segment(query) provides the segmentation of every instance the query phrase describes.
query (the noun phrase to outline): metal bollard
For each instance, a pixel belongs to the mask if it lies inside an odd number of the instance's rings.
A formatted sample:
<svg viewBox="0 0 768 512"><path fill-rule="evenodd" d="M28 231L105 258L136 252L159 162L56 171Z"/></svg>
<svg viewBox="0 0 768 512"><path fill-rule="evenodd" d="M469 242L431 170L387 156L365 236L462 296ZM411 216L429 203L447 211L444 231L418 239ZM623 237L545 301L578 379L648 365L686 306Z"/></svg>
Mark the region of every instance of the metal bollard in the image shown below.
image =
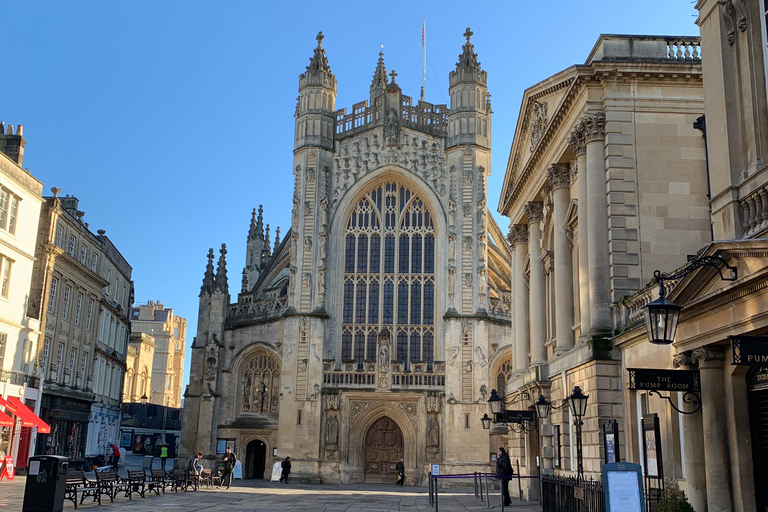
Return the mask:
<svg viewBox="0 0 768 512"><path fill-rule="evenodd" d="M489 493L488 478L486 474L485 478L486 496L486 500L485 498L486 506L483 508L489 509L494 508L490 503Z"/></svg>
<svg viewBox="0 0 768 512"><path fill-rule="evenodd" d="M473 476L474 494L476 499L478 496L478 483L477 481L478 477L478 473L474 471Z"/></svg>
<svg viewBox="0 0 768 512"><path fill-rule="evenodd" d="M434 477L434 493L435 499L434 503L435 508L435 512L438 512L438 482L437 477Z"/></svg>
<svg viewBox="0 0 768 512"><path fill-rule="evenodd" d="M432 475L431 470L428 474L428 479L429 485L428 483L429 491L429 504L430 506L434 506L433 488Z"/></svg>

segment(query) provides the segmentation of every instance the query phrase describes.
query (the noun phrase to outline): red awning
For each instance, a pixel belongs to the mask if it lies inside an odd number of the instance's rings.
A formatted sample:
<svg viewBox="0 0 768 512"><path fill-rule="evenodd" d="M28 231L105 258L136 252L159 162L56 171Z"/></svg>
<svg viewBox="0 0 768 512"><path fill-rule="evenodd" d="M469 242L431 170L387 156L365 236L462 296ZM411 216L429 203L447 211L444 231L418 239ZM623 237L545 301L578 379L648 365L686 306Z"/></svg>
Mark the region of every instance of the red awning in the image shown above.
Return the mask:
<svg viewBox="0 0 768 512"><path fill-rule="evenodd" d="M46 434L51 432L50 426L41 419L27 406L20 401L18 397L10 396L6 399L2 399L0 396L0 404L6 407L11 412L20 418L22 422L22 426L29 427L38 426L38 433L42 433Z"/></svg>
<svg viewBox="0 0 768 512"><path fill-rule="evenodd" d="M12 427L14 426L14 422L10 417L5 414L1 412L0 413L0 427Z"/></svg>

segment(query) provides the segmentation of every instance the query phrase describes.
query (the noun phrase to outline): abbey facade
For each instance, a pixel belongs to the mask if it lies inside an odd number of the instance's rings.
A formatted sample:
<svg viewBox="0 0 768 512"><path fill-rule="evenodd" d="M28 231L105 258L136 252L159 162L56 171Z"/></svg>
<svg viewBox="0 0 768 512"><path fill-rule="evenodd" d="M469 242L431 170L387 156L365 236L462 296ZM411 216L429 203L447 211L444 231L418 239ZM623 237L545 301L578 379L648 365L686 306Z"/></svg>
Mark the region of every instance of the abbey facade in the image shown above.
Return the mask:
<svg viewBox="0 0 768 512"><path fill-rule="evenodd" d="M197 335L193 344L190 383L185 396L181 454L201 451L211 460L229 444L243 463L243 478L268 478L273 463L290 455L295 476L304 481L349 482L395 482L394 464L403 456L409 483L421 483L432 464L440 463L442 473L464 473L487 468L498 441L483 428L480 419L488 410L489 388L504 387L511 370L510 247L488 211L486 181L490 173L491 111L486 74L477 59L468 28L459 61L449 76L450 107L413 100L402 92L380 53L367 101L355 104L351 111L334 109L337 83L322 46L322 32L306 72L300 75L296 114L292 227L281 242L278 236L272 249L260 209L251 222L240 294L230 297L224 245L214 268L215 255L211 249L201 291Z"/></svg>

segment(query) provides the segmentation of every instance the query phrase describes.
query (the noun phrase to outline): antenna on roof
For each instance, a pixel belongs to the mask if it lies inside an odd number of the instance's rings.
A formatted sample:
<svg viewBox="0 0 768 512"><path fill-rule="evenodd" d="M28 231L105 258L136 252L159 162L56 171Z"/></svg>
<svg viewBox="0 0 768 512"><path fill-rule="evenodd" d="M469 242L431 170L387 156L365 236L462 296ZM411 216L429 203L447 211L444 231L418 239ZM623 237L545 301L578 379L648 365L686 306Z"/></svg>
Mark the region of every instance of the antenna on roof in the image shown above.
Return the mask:
<svg viewBox="0 0 768 512"><path fill-rule="evenodd" d="M427 67L426 58L426 15L423 19L422 38L423 60L423 83L421 89L420 98L421 102L425 100L426 71Z"/></svg>

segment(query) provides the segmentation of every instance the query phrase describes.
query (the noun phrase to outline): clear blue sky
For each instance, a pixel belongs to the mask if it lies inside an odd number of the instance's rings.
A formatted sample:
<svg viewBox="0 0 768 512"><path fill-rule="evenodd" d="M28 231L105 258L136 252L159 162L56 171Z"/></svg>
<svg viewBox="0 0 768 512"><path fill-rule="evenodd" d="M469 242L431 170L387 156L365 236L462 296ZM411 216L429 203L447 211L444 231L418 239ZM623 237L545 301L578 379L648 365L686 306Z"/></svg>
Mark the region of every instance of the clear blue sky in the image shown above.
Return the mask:
<svg viewBox="0 0 768 512"><path fill-rule="evenodd" d="M92 230L104 229L132 266L137 302L160 300L188 319L188 346L196 332L198 295L209 247L227 243L231 293L239 292L251 208L264 204L265 221L287 233L291 216L293 127L299 75L309 62L319 29L324 32L327 56L338 81L337 109L366 99L381 43L388 70L396 69L405 94L418 98L421 81L421 24L427 15L427 102L447 103L447 74L454 68L468 25L483 68L487 71L493 109L492 175L488 182L490 207L496 206L524 89L571 65L584 62L600 33L698 35L693 1L613 0L526 2L514 0L406 2L238 1L34 1L3 2L0 20L3 48L0 63L0 121L23 125L27 144L24 164L45 186L46 196L53 185L78 198ZM497 216L503 229L509 224ZM189 376L189 352L185 380Z"/></svg>

